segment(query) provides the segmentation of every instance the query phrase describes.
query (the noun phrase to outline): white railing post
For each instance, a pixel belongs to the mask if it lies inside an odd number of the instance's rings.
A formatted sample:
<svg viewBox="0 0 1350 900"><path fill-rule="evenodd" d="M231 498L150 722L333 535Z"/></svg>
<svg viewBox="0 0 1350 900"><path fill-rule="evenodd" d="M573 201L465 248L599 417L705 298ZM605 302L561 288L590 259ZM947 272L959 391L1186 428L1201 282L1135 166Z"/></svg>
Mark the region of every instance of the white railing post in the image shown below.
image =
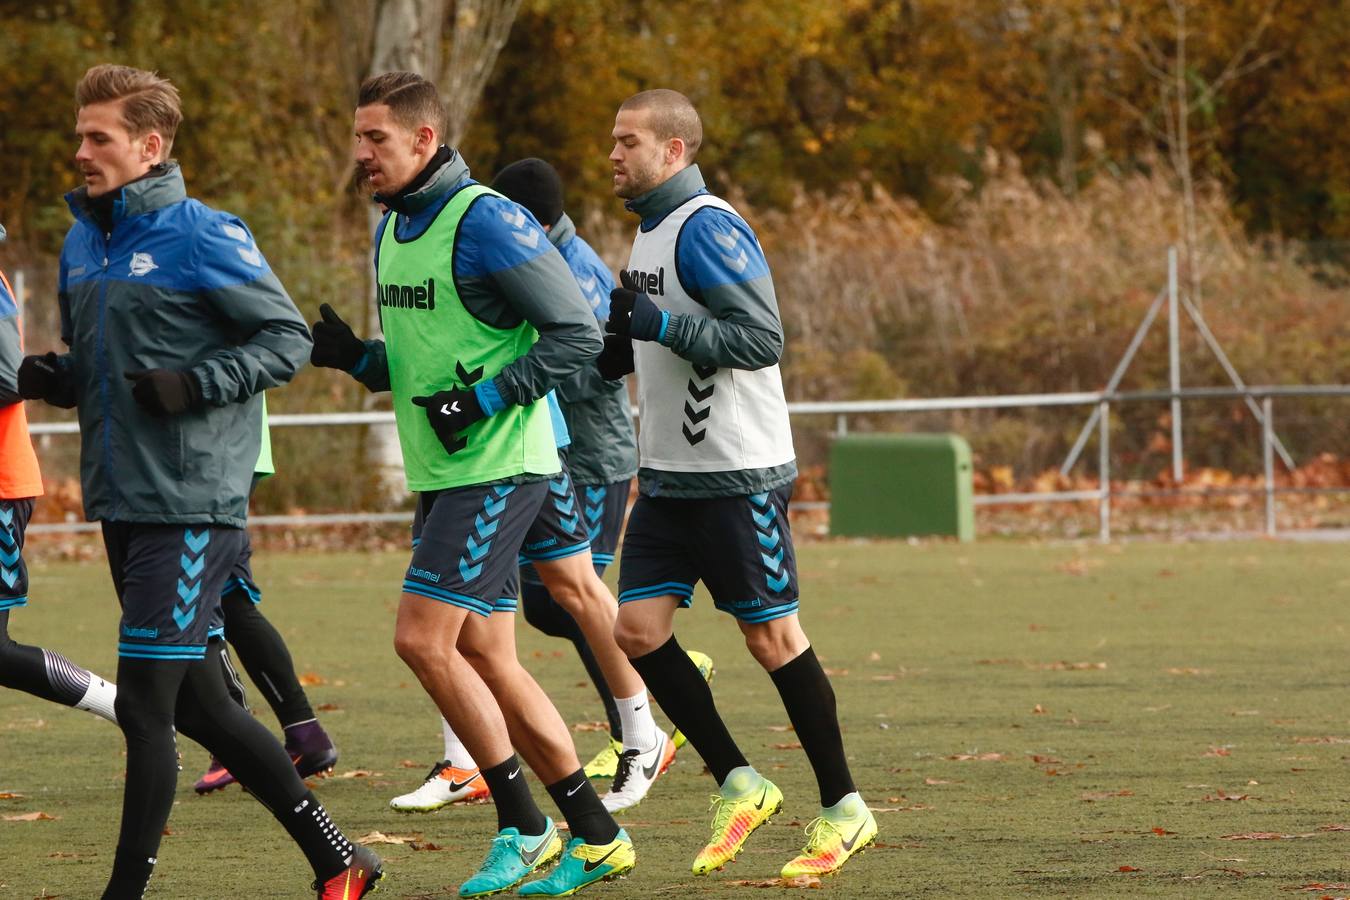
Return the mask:
<svg viewBox="0 0 1350 900"><path fill-rule="evenodd" d="M1109 403L1103 400L1099 406L1099 504L1099 538L1102 543L1109 543L1111 536L1110 516L1111 510L1109 447Z"/></svg>
<svg viewBox="0 0 1350 900"><path fill-rule="evenodd" d="M1276 536L1276 519L1274 469L1274 455L1273 400L1269 394L1262 398L1263 421L1262 426L1262 439L1265 499L1265 529L1267 536Z"/></svg>
<svg viewBox="0 0 1350 900"><path fill-rule="evenodd" d="M1173 396L1170 403L1172 440L1172 471L1174 484L1180 489L1184 476L1183 466L1182 401L1178 394L1181 385L1180 366L1177 249L1173 246L1168 249L1168 307L1169 383Z"/></svg>
<svg viewBox="0 0 1350 900"><path fill-rule="evenodd" d="M846 414L841 413L836 416L836 426L835 431L836 437L845 437L848 433L848 423Z"/></svg>

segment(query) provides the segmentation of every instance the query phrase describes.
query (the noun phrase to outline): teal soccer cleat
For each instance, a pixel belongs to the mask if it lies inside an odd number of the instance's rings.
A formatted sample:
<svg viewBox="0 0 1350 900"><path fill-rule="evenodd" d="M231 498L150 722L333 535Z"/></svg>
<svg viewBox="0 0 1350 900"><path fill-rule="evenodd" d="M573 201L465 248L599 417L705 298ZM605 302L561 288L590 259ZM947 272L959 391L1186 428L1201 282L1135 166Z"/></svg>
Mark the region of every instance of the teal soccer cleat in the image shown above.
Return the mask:
<svg viewBox="0 0 1350 900"><path fill-rule="evenodd" d="M620 829L613 841L603 845L590 845L578 837L570 841L559 865L546 877L527 883L520 888L519 895L555 897L568 896L595 882L619 877L633 870L636 860L633 845L625 830Z"/></svg>
<svg viewBox="0 0 1350 900"><path fill-rule="evenodd" d="M459 896L467 898L482 897L508 890L521 882L528 875L557 858L562 849L562 842L551 819L546 819L547 827L541 836L522 836L515 827L503 829L494 839L487 856L478 871L459 887Z"/></svg>

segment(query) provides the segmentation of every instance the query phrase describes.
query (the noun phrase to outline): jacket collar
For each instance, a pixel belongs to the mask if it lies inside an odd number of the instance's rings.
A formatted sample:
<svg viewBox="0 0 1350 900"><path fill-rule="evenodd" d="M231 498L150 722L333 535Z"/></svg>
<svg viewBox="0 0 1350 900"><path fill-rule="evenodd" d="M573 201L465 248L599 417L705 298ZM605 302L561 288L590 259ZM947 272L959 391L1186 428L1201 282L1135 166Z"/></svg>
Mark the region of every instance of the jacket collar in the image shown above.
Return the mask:
<svg viewBox="0 0 1350 900"><path fill-rule="evenodd" d="M625 208L641 217L641 226L644 231L653 227L668 214L694 195L706 192L706 185L697 164L691 164L647 193L626 201Z"/></svg>
<svg viewBox="0 0 1350 900"><path fill-rule="evenodd" d="M186 199L186 190L179 164L174 160L153 166L147 174L97 198L89 198L86 186L82 186L66 194L65 198L72 213L77 218L100 226L103 231L109 231L123 220L161 209Z"/></svg>
<svg viewBox="0 0 1350 900"><path fill-rule="evenodd" d="M573 239L577 233L574 223L567 214L563 213L557 222L551 227L547 233L550 241L554 247L560 247Z"/></svg>
<svg viewBox="0 0 1350 900"><path fill-rule="evenodd" d="M373 199L399 214L412 217L443 199L469 177L469 170L467 165L455 150L442 145L424 168L405 189L388 196L377 193Z"/></svg>

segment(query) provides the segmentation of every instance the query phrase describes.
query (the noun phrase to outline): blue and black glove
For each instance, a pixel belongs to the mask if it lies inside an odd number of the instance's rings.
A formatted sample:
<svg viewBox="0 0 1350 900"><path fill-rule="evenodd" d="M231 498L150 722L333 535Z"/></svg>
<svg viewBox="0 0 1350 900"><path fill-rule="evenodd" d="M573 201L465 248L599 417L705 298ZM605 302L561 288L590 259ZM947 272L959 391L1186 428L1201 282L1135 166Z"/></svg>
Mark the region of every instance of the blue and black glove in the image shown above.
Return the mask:
<svg viewBox="0 0 1350 900"><path fill-rule="evenodd" d="M202 406L202 392L200 382L191 372L159 368L146 370L132 370L124 372L124 377L132 383L132 397L141 408L152 415L159 417L178 415Z"/></svg>
<svg viewBox="0 0 1350 900"><path fill-rule="evenodd" d="M311 331L313 342L311 353L311 363L316 366L340 369L349 372L357 367L366 353L365 344L356 336L351 328L329 304L325 303L320 306L321 320L312 324Z"/></svg>
<svg viewBox="0 0 1350 900"><path fill-rule="evenodd" d="M626 269L619 272L622 287L614 288L610 295L610 315L606 325L606 331L611 334L630 337L635 340L660 341L664 336L671 315L656 305L646 293L638 290L638 286Z"/></svg>
<svg viewBox="0 0 1350 900"><path fill-rule="evenodd" d="M410 401L415 405L424 408L431 427L449 454L453 455L467 445L467 438L461 437L461 433L477 422L498 412L506 406L492 381L487 381L472 389L456 388L437 392L428 396L413 396Z"/></svg>

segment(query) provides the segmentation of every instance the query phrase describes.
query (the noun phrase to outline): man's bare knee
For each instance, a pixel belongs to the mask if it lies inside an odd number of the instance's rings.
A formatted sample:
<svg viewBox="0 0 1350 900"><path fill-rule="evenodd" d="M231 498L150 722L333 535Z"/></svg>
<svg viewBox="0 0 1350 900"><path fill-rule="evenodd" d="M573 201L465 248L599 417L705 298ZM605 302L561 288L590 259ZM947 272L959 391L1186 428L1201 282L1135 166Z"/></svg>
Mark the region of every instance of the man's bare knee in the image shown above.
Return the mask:
<svg viewBox="0 0 1350 900"><path fill-rule="evenodd" d="M643 622L627 620L620 616L615 625L614 633L615 641L627 657L633 658L651 653L661 646L669 636Z"/></svg>

